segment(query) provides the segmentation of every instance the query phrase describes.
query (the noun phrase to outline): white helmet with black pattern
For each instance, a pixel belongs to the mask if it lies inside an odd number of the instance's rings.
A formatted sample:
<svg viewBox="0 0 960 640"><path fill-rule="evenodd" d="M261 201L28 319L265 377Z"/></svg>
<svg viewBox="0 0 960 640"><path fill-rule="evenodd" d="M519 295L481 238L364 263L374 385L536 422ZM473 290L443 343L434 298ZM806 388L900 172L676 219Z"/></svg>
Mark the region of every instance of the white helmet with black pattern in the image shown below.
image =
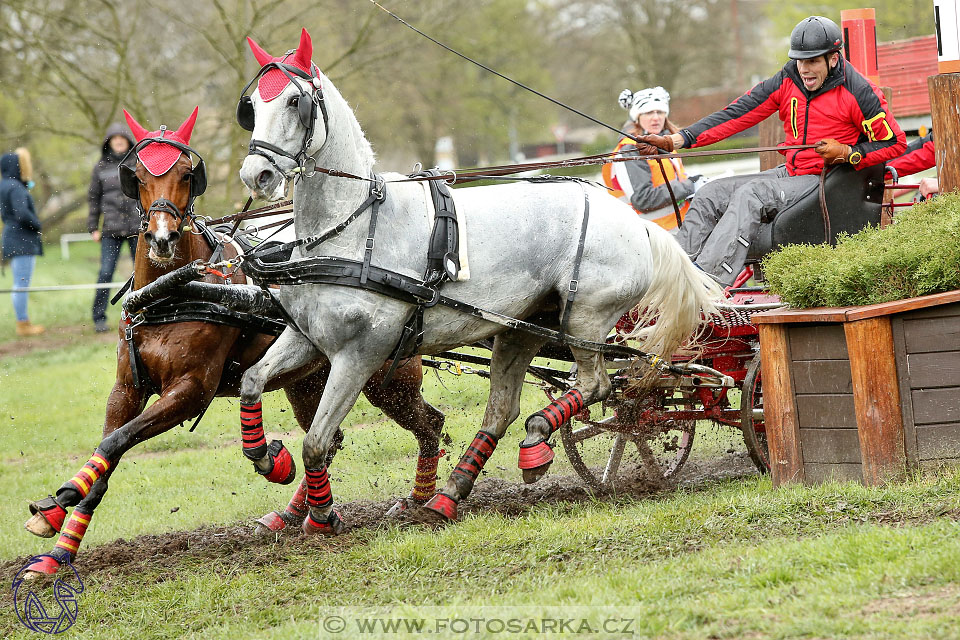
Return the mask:
<svg viewBox="0 0 960 640"><path fill-rule="evenodd" d="M662 111L668 115L670 96L668 92L658 85L657 87L649 88L634 93L627 89L623 90L619 96L618 101L622 108L629 110L630 118L636 121L640 115L653 111Z"/></svg>

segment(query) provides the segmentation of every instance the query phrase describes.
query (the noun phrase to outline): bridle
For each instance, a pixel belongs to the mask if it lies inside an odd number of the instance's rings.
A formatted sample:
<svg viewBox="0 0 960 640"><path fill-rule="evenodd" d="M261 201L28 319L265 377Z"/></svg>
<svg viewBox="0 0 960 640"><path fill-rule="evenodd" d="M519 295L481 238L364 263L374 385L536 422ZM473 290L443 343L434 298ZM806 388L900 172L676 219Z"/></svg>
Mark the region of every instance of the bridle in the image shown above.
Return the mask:
<svg viewBox="0 0 960 640"><path fill-rule="evenodd" d="M318 108L323 117L325 137L329 135L329 118L323 94L318 68L311 62L311 73L284 62L295 51L288 51L281 60L269 63L263 66L250 82L243 89L237 108L237 120L241 127L252 132L255 124L255 112L251 97L246 94L250 87L270 70L280 70L298 90L297 107L300 122L305 130L299 151L294 154L265 141L254 139L250 141L248 155L260 155L273 165L279 173L288 179L292 177L311 176L316 172L316 158L307 153L313 141ZM279 166L276 156L281 156L290 160L296 165L292 168L286 171ZM311 90L307 93L294 77L310 81Z"/></svg>
<svg viewBox="0 0 960 640"><path fill-rule="evenodd" d="M164 137L166 130L166 126L161 126L159 136L141 139L121 160L118 169L122 194L135 200L140 218L140 233L147 231L152 213L166 213L177 219L177 230L180 231L186 221L194 216L194 200L205 191L207 183L204 159L192 148L173 139ZM150 143L160 143L170 145L178 149L189 157L196 156L197 162L188 175L190 179L190 190L186 207L182 211L171 201L162 197L152 202L148 209L144 211L139 193L140 182L135 169L126 162L132 153L135 158Z"/></svg>

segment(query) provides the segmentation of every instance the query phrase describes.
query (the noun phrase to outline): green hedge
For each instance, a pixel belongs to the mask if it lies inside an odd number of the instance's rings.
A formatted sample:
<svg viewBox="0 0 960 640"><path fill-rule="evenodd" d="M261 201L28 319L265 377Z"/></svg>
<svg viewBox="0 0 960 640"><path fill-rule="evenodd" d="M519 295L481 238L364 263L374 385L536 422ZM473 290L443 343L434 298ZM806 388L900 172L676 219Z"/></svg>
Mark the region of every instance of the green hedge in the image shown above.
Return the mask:
<svg viewBox="0 0 960 640"><path fill-rule="evenodd" d="M960 289L960 193L941 196L898 213L893 224L884 229L868 228L852 236L842 236L835 248L825 245L794 245L785 247L764 259L762 267L772 291L793 307L845 306L871 304Z"/></svg>

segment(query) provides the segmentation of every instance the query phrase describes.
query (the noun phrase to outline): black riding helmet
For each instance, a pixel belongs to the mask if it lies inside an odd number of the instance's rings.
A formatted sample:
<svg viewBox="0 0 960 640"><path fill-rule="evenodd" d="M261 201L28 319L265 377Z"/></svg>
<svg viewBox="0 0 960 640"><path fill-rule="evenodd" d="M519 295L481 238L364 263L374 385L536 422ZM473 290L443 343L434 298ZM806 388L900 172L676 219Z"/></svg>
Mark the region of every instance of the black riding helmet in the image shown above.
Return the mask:
<svg viewBox="0 0 960 640"><path fill-rule="evenodd" d="M843 38L841 29L836 23L829 19L821 16L811 16L800 22L792 31L790 41L790 48L788 55L792 60L809 59L839 51L843 45Z"/></svg>

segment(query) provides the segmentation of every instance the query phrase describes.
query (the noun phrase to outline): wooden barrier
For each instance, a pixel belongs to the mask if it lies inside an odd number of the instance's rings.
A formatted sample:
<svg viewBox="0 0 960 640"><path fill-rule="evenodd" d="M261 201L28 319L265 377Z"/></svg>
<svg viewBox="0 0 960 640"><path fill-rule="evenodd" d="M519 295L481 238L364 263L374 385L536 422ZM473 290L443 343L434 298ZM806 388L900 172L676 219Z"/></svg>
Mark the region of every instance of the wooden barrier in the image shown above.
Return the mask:
<svg viewBox="0 0 960 640"><path fill-rule="evenodd" d="M905 471L947 461L960 462L960 290L946 293L868 306L798 310L777 310L754 315L752 320L759 325L764 387L765 421L771 459L771 471L775 487L790 482L816 483L832 478L861 481L872 486L902 476Z"/></svg>

